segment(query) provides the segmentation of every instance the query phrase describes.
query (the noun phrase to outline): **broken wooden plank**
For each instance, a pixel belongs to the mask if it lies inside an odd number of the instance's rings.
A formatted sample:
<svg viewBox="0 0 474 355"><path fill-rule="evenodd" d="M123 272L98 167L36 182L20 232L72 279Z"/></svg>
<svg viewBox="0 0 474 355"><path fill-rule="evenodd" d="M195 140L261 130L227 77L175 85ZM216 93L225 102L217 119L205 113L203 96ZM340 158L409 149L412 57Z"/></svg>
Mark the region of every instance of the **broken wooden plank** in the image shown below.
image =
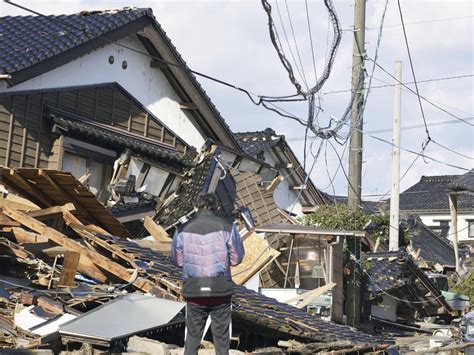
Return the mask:
<svg viewBox="0 0 474 355"><path fill-rule="evenodd" d="M43 220L55 218L59 216L62 216L64 210L70 211L74 211L76 209L73 203L67 203L66 205L60 206L54 206L42 209L29 212L27 214L32 217L38 220Z"/></svg>
<svg viewBox="0 0 474 355"><path fill-rule="evenodd" d="M15 228L12 228L12 233L14 234L15 240L19 243L46 243L48 242L48 238L43 236L43 235L27 231L22 228L17 227L13 227Z"/></svg>
<svg viewBox="0 0 474 355"><path fill-rule="evenodd" d="M275 259L280 253L273 249L268 247L268 243L264 238L258 237L254 232L243 241L246 254L241 264L232 268L232 277L234 282L241 285L246 282Z"/></svg>
<svg viewBox="0 0 474 355"><path fill-rule="evenodd" d="M298 308L303 308L307 306L309 304L316 298L335 287L336 285L337 284L332 282L328 284L318 288L306 292L298 295L284 302L290 304L296 303L295 307Z"/></svg>
<svg viewBox="0 0 474 355"><path fill-rule="evenodd" d="M277 175L266 188L266 192L273 192L279 185L284 179L284 177L280 175Z"/></svg>
<svg viewBox="0 0 474 355"><path fill-rule="evenodd" d="M74 226L79 227L90 232L102 234L110 236L111 234L106 231L100 227L95 225L84 225L80 219L73 214L72 214L70 210L68 210L67 205L63 205L65 206L61 206L64 221L69 227Z"/></svg>
<svg viewBox="0 0 474 355"><path fill-rule="evenodd" d="M2 176L2 184L6 185L10 189L22 195L35 203L38 202L43 205L48 207L52 205L50 201L42 192L35 188L21 175L14 169L1 168Z"/></svg>
<svg viewBox="0 0 474 355"><path fill-rule="evenodd" d="M80 254L79 271L90 277L103 279L103 275L98 275L90 270L90 264L92 263L125 282L129 282L131 278L130 272L124 267L112 261L100 254L70 239L61 233L51 228L20 211L16 211L7 207L3 209L3 213L13 219L18 221L32 230L45 236L54 242ZM157 287L153 282L138 277L133 284L143 291L165 296L162 290Z"/></svg>
<svg viewBox="0 0 474 355"><path fill-rule="evenodd" d="M64 258L63 267L61 271L60 277L59 281L58 286L75 286L75 281L74 283L76 273L79 265L80 253L71 251L66 251Z"/></svg>
<svg viewBox="0 0 474 355"><path fill-rule="evenodd" d="M170 243L172 240L164 229L151 218L147 215L144 220L144 226L146 229L155 240L159 242Z"/></svg>
<svg viewBox="0 0 474 355"><path fill-rule="evenodd" d="M8 206L8 207L27 211L38 210L41 208L27 199L20 196L18 196L12 193L7 193L9 194L5 197L0 197L0 207ZM0 169L4 169L5 168L0 168Z"/></svg>

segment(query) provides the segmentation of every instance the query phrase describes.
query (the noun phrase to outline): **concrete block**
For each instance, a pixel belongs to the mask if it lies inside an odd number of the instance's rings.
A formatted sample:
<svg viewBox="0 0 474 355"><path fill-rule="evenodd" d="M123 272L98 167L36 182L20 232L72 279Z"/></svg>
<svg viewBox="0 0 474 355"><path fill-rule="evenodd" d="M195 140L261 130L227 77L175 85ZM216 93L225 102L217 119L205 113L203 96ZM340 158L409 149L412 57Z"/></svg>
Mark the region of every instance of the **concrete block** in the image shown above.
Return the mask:
<svg viewBox="0 0 474 355"><path fill-rule="evenodd" d="M134 352L142 354L165 355L170 355L170 351L168 345L164 343L155 340L137 336L133 336L128 340L127 349L128 352Z"/></svg>

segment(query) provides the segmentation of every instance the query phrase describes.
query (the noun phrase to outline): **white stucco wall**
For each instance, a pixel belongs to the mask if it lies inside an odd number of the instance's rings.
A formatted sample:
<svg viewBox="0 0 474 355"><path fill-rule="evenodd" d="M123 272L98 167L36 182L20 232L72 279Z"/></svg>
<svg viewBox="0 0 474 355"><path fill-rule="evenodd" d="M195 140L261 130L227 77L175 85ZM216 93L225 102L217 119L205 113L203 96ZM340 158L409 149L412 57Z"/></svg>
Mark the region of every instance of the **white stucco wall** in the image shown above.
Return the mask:
<svg viewBox="0 0 474 355"><path fill-rule="evenodd" d="M274 192L274 198L277 205L281 208L296 214L298 216L303 216L301 201L298 197L299 193L290 189L291 180L285 179L278 185ZM273 166L278 163L277 158L269 151L265 151L265 162Z"/></svg>
<svg viewBox="0 0 474 355"><path fill-rule="evenodd" d="M160 120L186 142L199 150L205 140L204 135L196 128L188 114L179 108L180 100L163 74L160 69L150 67L151 58L116 45L111 44L95 50L75 60L37 77L10 88L6 88L4 84L0 86L0 92L8 92L88 85L114 82L118 82L122 86ZM145 53L146 50L136 36L131 36L117 42ZM109 65L109 56L114 56L114 63ZM122 68L122 61L127 61L127 69Z"/></svg>
<svg viewBox="0 0 474 355"><path fill-rule="evenodd" d="M458 212L457 229L458 227L458 241L469 240L474 238L469 238L468 233L468 221L474 221L474 210L472 213L468 213ZM451 219L450 214L419 214L420 218L421 218L422 222L428 226L439 226L439 220L446 221L450 221ZM453 231L450 229L448 237L452 241L452 235Z"/></svg>

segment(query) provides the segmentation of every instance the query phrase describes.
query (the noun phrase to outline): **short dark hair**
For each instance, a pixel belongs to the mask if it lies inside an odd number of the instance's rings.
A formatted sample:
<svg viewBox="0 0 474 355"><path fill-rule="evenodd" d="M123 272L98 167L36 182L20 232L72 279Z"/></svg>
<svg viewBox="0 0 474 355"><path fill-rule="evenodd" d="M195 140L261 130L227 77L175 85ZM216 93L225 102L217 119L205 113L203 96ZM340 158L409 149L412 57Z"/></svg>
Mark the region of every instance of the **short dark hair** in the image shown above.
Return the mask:
<svg viewBox="0 0 474 355"><path fill-rule="evenodd" d="M200 193L194 202L194 205L198 210L204 208L214 212L217 212L219 207L219 201L217 195L214 193Z"/></svg>

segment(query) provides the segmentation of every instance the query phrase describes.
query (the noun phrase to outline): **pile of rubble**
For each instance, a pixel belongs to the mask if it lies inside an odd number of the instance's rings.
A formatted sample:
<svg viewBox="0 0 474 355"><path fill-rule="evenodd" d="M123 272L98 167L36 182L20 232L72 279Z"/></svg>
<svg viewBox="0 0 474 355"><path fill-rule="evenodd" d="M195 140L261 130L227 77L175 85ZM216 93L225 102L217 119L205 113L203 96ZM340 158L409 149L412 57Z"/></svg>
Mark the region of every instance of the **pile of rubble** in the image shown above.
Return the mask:
<svg viewBox="0 0 474 355"><path fill-rule="evenodd" d="M184 339L184 304L180 286L181 271L172 264L168 255L171 239L165 230L151 218L145 218L144 228L150 236L144 240L135 239L80 182L69 173L37 169L3 169L2 182L24 198L9 193L7 197L0 199L0 271L0 349L34 349L46 348L55 351L78 349L87 346L109 351L125 351L130 348L129 339L138 336L182 347ZM264 296L237 284L233 301L233 328L232 347L247 351L278 345L278 341L294 340L302 343L319 343L313 349L373 350L384 346L381 339L347 326L340 325L309 314L300 309ZM263 267L250 260L249 264L234 272L237 283L242 284ZM270 248L252 241L252 233L247 233L245 241L250 257L262 248L270 253L264 260L274 258Z"/></svg>

